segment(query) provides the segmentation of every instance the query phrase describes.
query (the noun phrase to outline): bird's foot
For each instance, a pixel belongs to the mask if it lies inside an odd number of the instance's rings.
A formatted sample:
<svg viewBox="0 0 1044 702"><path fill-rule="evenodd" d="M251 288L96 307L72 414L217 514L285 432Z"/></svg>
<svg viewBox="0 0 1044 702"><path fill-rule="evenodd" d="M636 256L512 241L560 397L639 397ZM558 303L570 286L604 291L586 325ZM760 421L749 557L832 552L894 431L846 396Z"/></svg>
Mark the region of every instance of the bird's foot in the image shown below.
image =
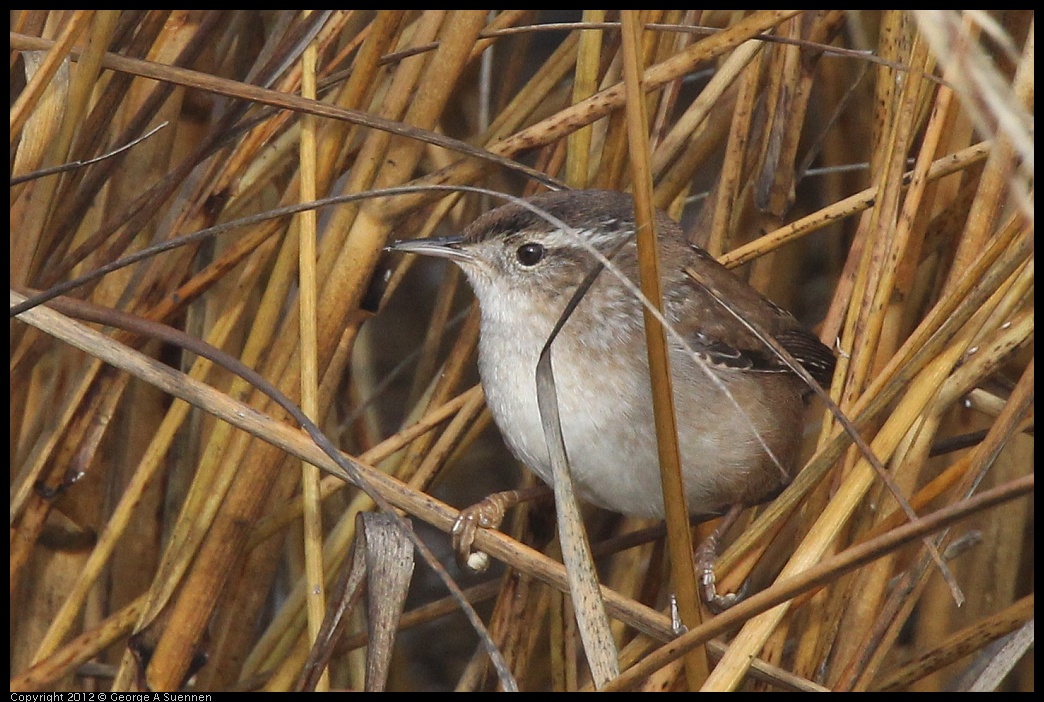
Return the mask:
<svg viewBox="0 0 1044 702"><path fill-rule="evenodd" d="M736 593L718 594L716 586L716 577L714 571L714 565L718 557L718 543L735 522L744 507L740 505L733 505L718 524L713 533L704 540L697 548L694 555L701 596L710 611L715 614L719 614L743 600L747 594L747 582Z"/></svg>
<svg viewBox="0 0 1044 702"><path fill-rule="evenodd" d="M482 551L473 550L474 539L479 529L497 529L501 524L508 509L522 502L548 494L548 486L540 485L533 487L495 493L475 504L461 510L451 530L452 542L458 564L462 567L477 573L483 572L490 566L490 556Z"/></svg>

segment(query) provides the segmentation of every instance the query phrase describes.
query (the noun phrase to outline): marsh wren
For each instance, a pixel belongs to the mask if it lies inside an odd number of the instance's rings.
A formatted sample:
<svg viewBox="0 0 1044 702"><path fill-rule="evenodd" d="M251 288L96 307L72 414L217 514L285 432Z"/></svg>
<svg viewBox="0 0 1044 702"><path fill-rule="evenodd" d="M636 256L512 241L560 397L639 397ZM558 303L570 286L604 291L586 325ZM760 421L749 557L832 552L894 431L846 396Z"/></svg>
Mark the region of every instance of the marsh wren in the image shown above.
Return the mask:
<svg viewBox="0 0 1044 702"><path fill-rule="evenodd" d="M688 243L679 225L660 212L657 217L664 296L664 315L679 337L668 335L680 454L688 505L693 515L718 515L731 507L755 505L773 497L790 479L801 435L804 402L810 389L772 350L683 270L695 269L739 315L771 335L823 385L829 385L835 362L833 353L783 309L773 304L695 245ZM519 204L507 204L482 215L456 237L395 242L391 250L448 258L462 269L481 305L481 324L478 365L489 408L510 450L546 483L552 483L552 469L538 410L535 374L538 357L573 292L597 263L590 247L609 257L617 270L637 284L634 205L630 195L607 191L561 191L534 196L527 201L569 227L565 229ZM633 517L664 517L641 302L610 269L601 271L551 345L551 357L567 456L578 496L594 504Z"/></svg>

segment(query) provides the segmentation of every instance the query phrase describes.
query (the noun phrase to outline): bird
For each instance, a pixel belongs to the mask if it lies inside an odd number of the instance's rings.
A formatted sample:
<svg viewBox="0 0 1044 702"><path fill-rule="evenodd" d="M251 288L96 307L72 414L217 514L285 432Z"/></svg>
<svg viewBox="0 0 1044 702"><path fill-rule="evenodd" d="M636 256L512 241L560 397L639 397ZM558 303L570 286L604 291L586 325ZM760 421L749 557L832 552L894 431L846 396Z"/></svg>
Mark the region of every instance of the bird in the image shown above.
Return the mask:
<svg viewBox="0 0 1044 702"><path fill-rule="evenodd" d="M463 271L480 306L479 372L490 412L510 451L549 486L553 484L551 462L537 405L536 366L542 350L575 290L598 263L595 251L613 264L599 273L551 344L551 362L567 459L577 495L585 501L627 516L663 518L664 510L642 306L637 294L638 268L633 197L626 193L602 190L562 190L506 203L478 217L457 236L396 241L390 250L449 259ZM829 385L835 364L834 352L795 319L686 238L681 226L659 210L656 215L663 293L663 315L673 331L667 336L682 473L688 507L692 515L721 515L731 508L756 505L774 497L792 479L810 387L752 328L771 336L821 385Z"/></svg>

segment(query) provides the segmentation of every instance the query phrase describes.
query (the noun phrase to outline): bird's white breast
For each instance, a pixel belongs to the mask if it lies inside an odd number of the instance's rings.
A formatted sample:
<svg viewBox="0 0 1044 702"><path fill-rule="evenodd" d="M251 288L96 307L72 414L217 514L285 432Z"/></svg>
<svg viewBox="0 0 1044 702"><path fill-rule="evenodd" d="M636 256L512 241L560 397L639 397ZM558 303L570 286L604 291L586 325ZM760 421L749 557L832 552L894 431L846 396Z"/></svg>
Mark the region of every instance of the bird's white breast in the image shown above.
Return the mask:
<svg viewBox="0 0 1044 702"><path fill-rule="evenodd" d="M647 386L619 368L617 356L609 349L585 349L583 364L570 363L565 359L577 357L566 328L552 346L551 358L563 434L575 488L582 499L621 513L652 516L663 512L655 442ZM515 324L502 316L483 312L479 364L488 406L511 451L548 484L553 484L552 469L537 402L536 365L550 330ZM641 408L640 416L634 416L634 408Z"/></svg>

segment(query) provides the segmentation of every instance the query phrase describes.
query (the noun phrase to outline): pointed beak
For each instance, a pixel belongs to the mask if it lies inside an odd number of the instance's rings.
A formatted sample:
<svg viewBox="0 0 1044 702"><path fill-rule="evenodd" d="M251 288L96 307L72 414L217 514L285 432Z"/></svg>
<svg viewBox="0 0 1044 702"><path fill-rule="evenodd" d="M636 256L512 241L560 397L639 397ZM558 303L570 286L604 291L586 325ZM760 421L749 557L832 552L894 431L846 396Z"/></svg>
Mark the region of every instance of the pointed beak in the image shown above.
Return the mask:
<svg viewBox="0 0 1044 702"><path fill-rule="evenodd" d="M384 250L446 258L460 263L472 263L476 260L472 254L463 248L463 238L459 236L396 241L386 247Z"/></svg>

